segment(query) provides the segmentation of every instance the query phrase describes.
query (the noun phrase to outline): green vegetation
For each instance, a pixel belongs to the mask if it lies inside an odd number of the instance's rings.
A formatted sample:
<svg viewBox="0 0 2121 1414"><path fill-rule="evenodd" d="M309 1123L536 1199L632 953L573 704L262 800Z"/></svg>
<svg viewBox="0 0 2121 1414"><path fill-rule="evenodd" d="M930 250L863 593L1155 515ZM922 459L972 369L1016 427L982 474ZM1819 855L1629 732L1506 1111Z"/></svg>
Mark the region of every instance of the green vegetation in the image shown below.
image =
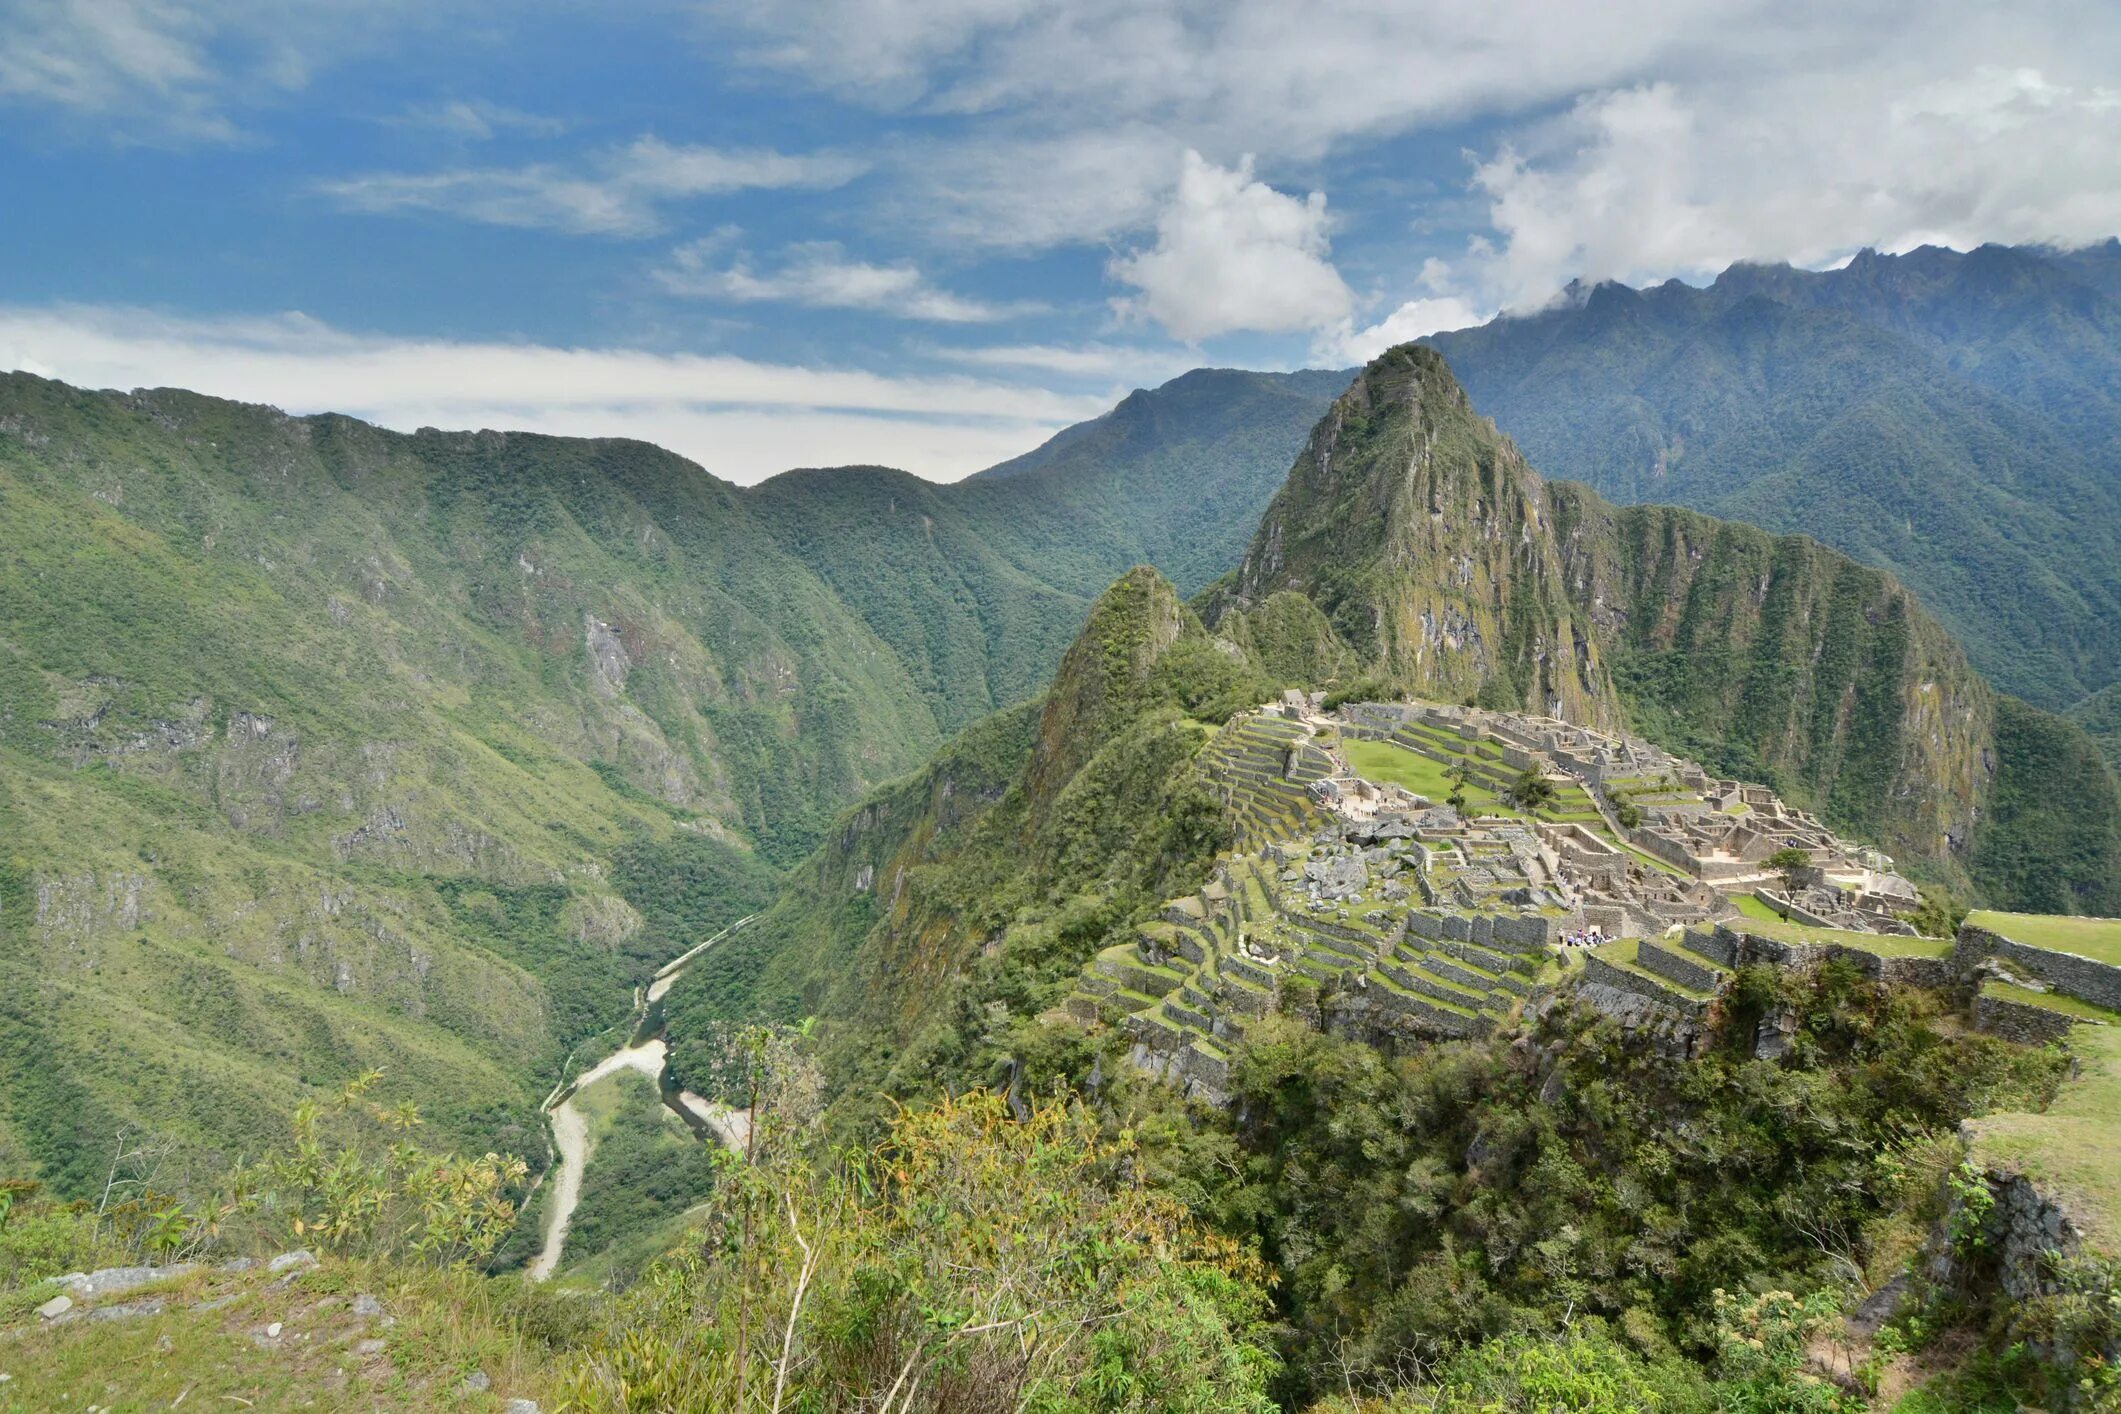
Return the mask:
<svg viewBox="0 0 2121 1414"><path fill-rule="evenodd" d="M1204 1229L1176 1202L1128 1177L1133 1142L1103 1136L1095 1117L1073 1104L1040 1104L1018 1120L999 1094L977 1093L897 1116L879 1148L823 1163L793 1150L731 1175L697 1241L656 1273L615 1314L627 1337L588 1353L567 1381L572 1409L724 1412L782 1404L823 1411L874 1408L894 1390L916 1408L954 1411L1196 1409L1263 1412L1275 1361L1265 1346L1266 1291L1257 1259Z"/></svg>
<svg viewBox="0 0 2121 1414"><path fill-rule="evenodd" d="M2110 766L2121 772L2121 682L2110 684L2072 706L2064 714L2069 720L2083 729L2102 749Z"/></svg>
<svg viewBox="0 0 2121 1414"><path fill-rule="evenodd" d="M2072 1032L2071 1045L2082 1066L2046 1110L1990 1114L1975 1123L1970 1149L1973 1159L1984 1167L2031 1175L2048 1191L2061 1199L2092 1251L2111 1259L2121 1257L2121 1026L2079 1026Z"/></svg>
<svg viewBox="0 0 2121 1414"><path fill-rule="evenodd" d="M2080 729L1987 688L1956 644L1889 572L1863 566L1803 535L1780 535L1666 506L1615 507L1582 486L1540 480L1514 446L1481 418L1438 354L1413 345L1380 355L1345 394L1268 509L1242 568L1200 598L1209 623L1247 616L1269 593L1306 593L1357 663L1344 676L1389 681L1418 695L1634 729L1722 775L1760 782L1854 836L1877 840L1911 868L1963 891L1971 884L1996 903L2061 912L2121 912L2121 788Z"/></svg>
<svg viewBox="0 0 2121 1414"><path fill-rule="evenodd" d="M576 1098L591 1115L592 1159L586 1167L579 1202L570 1221L562 1275L569 1280L628 1284L682 1237L686 1215L709 1196L714 1187L715 1157L680 1118L663 1104L652 1081L637 1071L623 1069Z"/></svg>
<svg viewBox="0 0 2121 1414"><path fill-rule="evenodd" d="M1992 979L1982 983L1981 994L2066 1015L2075 1019L2108 1025L2121 1024L2121 1014L2056 991L2038 991L2010 983Z"/></svg>
<svg viewBox="0 0 2121 1414"><path fill-rule="evenodd" d="M1395 784L1431 800L1443 801L1455 794L1462 797L1468 810L1480 813L1516 813L1503 805L1495 792L1453 773L1458 769L1394 743L1350 738L1343 741L1340 750L1351 768L1366 779L1387 784Z"/></svg>
<svg viewBox="0 0 2121 1414"><path fill-rule="evenodd" d="M1018 474L944 488L880 469L798 474L740 491L651 446L509 434L391 434L342 417L299 418L179 392L95 394L15 373L0 384L0 888L0 1171L32 1171L67 1193L85 1192L119 1128L174 1141L199 1182L267 1140L300 1100L374 1067L429 1101L430 1123L457 1143L532 1150L533 1105L574 1045L606 1026L653 967L768 899L849 801L919 765L952 731L1040 690L1096 593L1130 564L1211 553L1242 536L1340 379L1325 374L1207 376L1132 400L1119 441L1061 440ZM1198 533L1203 506L1229 517Z"/></svg>
<svg viewBox="0 0 2121 1414"><path fill-rule="evenodd" d="M1834 1291L1856 1271L1880 1280L1913 1254L1940 1211L1941 1172L1958 1161L1954 1129L1961 1116L2043 1103L2062 1076L2062 1058L1963 1033L1929 997L1865 984L1846 966L1804 974L1742 973L1730 996L1729 1044L1694 1062L1658 1056L1590 1018L1557 1012L1532 1038L1552 1061L1517 1066L1509 1035L1397 1057L1280 1022L1261 1031L1234 1066L1242 1162L1209 1202L1257 1231L1278 1273L1292 1379L1323 1389L1413 1383L1484 1342L1513 1336L1608 1335L1655 1359L1681 1355L1714 1368L1726 1332L1750 1319L1731 1306L1777 1289L1835 1304ZM1781 1063L1750 1059L1751 1020L1782 1007L1800 1016L1798 1049Z"/></svg>
<svg viewBox="0 0 2121 1414"><path fill-rule="evenodd" d="M1988 247L1963 255L1932 247L1894 258L1868 255L1843 270L1810 273L1783 266L1734 266L1706 290L1670 284L1639 292L1609 283L1539 315L1431 337L1480 406L1550 475L1584 482L1618 503L1670 502L1783 532L1803 532L1907 583L1997 685L2056 711L2121 677L2121 506L2110 473L2121 362L2115 295L2067 257L2036 248Z"/></svg>
<svg viewBox="0 0 2121 1414"><path fill-rule="evenodd" d="M1877 934L1813 926L1802 922L1771 917L1763 919L1749 915L1741 930L1792 943L1833 943L1886 956L1942 958L1951 955L1953 940L1948 938Z"/></svg>
<svg viewBox="0 0 2121 1414"><path fill-rule="evenodd" d="M1748 919L1763 922L1775 922L1782 921L1782 915L1776 910L1753 894L1748 893L1734 896L1733 901L1742 915Z"/></svg>
<svg viewBox="0 0 2121 1414"><path fill-rule="evenodd" d="M1000 1082L1022 1025L1061 1000L1099 949L1124 941L1170 897L1196 889L1232 835L1231 819L1193 766L1206 738L1199 725L1269 696L1271 681L1218 649L1162 578L1145 569L1126 576L1100 599L1041 707L1003 714L967 731L923 771L846 816L834 836L763 918L692 966L666 999L675 1071L698 1091L721 1024L757 1016L790 1022L814 1014L828 1019L823 1049L834 1081L870 1096L917 1097L948 1078L963 1086Z"/></svg>
<svg viewBox="0 0 2121 1414"><path fill-rule="evenodd" d="M1968 867L1974 882L1987 902L2025 912L2121 915L2121 796L2097 749L2081 729L2005 697L1997 700L1996 745L1998 764L1987 816L1975 836Z"/></svg>
<svg viewBox="0 0 2121 1414"><path fill-rule="evenodd" d="M2121 967L2121 919L2069 917L1978 910L1967 915L1966 923L2027 946L2072 954Z"/></svg>
<svg viewBox="0 0 2121 1414"><path fill-rule="evenodd" d="M1794 847L1784 847L1774 851L1762 862L1767 869L1777 874L1786 894L1794 894L1797 890L1801 874L1810 867L1811 859L1808 851Z"/></svg>

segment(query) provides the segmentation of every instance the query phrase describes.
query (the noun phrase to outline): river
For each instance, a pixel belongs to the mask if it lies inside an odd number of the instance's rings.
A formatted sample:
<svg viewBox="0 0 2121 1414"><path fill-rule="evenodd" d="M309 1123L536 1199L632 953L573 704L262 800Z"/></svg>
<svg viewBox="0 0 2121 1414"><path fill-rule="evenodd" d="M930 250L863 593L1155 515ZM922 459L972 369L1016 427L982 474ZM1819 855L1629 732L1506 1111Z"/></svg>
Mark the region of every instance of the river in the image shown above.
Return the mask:
<svg viewBox="0 0 2121 1414"><path fill-rule="evenodd" d="M699 1133L710 1134L734 1152L743 1153L748 1141L749 1115L746 1111L715 1103L695 1094L670 1088L663 1077L668 1051L661 1035L639 1037L651 1007L663 998L688 964L714 945L753 920L749 914L658 970L644 993L638 991L629 1042L555 1089L545 1104L558 1160L550 1177L553 1187L548 1205L543 1246L527 1270L531 1281L546 1281L560 1264L572 1215L579 1202L584 1173L592 1155L588 1118L575 1103L575 1098L589 1086L623 1070L637 1070L655 1082L666 1103Z"/></svg>

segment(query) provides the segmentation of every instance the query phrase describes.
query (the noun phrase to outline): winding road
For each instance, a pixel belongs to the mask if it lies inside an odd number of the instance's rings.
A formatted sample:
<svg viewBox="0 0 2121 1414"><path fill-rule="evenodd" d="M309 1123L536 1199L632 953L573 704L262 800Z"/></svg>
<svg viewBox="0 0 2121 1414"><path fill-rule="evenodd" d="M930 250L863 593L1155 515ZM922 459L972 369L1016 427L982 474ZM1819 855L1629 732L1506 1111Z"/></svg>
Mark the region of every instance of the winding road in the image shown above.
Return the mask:
<svg viewBox="0 0 2121 1414"><path fill-rule="evenodd" d="M547 1281L561 1262L571 1218L580 1198L583 1177L591 1152L588 1118L574 1102L584 1089L625 1069L640 1071L661 1087L668 1052L663 1038L657 1036L620 1048L554 1091L546 1104L558 1163L552 1176L553 1190L548 1206L543 1247L527 1269L531 1281ZM748 1141L749 1115L745 1111L714 1103L688 1091L677 1092L675 1102L697 1126L704 1126L732 1151L742 1154ZM750 922L755 915L748 915L658 970L633 1018L636 1030L654 1002L660 1001L687 965L716 943Z"/></svg>

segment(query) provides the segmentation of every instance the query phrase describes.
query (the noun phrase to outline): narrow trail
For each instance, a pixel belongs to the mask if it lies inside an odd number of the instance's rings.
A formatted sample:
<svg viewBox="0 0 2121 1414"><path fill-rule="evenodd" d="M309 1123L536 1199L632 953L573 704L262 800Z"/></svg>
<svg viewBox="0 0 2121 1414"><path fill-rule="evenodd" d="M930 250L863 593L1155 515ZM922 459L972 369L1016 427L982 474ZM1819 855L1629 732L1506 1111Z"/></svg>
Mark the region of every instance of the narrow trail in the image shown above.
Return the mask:
<svg viewBox="0 0 2121 1414"><path fill-rule="evenodd" d="M588 1118L574 1101L589 1086L626 1069L637 1070L661 1087L668 1050L662 1037L655 1036L621 1048L556 1088L545 1104L558 1160L552 1178L553 1187L547 1210L543 1248L527 1268L530 1281L547 1281L561 1262L571 1218L580 1200L583 1178L591 1152ZM703 1127L734 1152L743 1153L748 1140L749 1114L711 1101L685 1090L675 1094L675 1104L697 1128ZM662 999L687 965L714 945L750 922L757 915L747 915L660 969L637 1004L632 1023L637 1030L652 1005Z"/></svg>

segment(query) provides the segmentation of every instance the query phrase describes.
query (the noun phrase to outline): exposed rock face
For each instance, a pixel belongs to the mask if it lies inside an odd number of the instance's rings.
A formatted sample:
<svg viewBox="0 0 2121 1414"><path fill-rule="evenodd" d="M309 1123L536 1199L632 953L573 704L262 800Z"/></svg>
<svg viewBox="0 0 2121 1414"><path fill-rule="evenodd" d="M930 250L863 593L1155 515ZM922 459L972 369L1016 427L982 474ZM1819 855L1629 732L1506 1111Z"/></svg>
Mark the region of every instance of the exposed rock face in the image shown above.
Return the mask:
<svg viewBox="0 0 2121 1414"><path fill-rule="evenodd" d="M1251 621L1272 596L1299 593L1319 606L1333 636L1373 671L1425 696L1543 714L1602 729L1622 726L1627 705L1659 722L1665 746L1721 753L1721 770L1775 782L1799 802L1909 858L1947 860L1967 851L1997 771L1995 698L1956 645L1893 578L1810 541L1660 506L1614 507L1580 485L1542 481L1511 442L1477 414L1438 354L1414 347L1391 350L1370 364L1320 423L1268 511L1237 574L1207 597L1205 614L1217 631L1241 639L1261 636ZM1294 658L1330 662L1331 654L1307 646Z"/></svg>
<svg viewBox="0 0 2121 1414"><path fill-rule="evenodd" d="M640 931L643 921L639 913L624 900L612 895L594 895L570 900L563 911L561 922L563 929L581 942L614 949Z"/></svg>
<svg viewBox="0 0 2121 1414"><path fill-rule="evenodd" d="M1354 854L1342 854L1308 861L1304 867L1305 876L1311 881L1320 897L1331 900L1342 900L1358 894L1369 884L1370 872L1362 856Z"/></svg>
<svg viewBox="0 0 2121 1414"><path fill-rule="evenodd" d="M1568 593L1559 539L1549 527L1542 483L1513 445L1477 416L1440 358L1423 350L1394 350L1370 365L1320 423L1265 517L1237 577L1236 594L1247 607L1283 589L1300 591L1315 600L1343 639L1403 683L1442 700L1462 700L1493 683L1499 704L1601 725L1620 723L1598 648Z"/></svg>

